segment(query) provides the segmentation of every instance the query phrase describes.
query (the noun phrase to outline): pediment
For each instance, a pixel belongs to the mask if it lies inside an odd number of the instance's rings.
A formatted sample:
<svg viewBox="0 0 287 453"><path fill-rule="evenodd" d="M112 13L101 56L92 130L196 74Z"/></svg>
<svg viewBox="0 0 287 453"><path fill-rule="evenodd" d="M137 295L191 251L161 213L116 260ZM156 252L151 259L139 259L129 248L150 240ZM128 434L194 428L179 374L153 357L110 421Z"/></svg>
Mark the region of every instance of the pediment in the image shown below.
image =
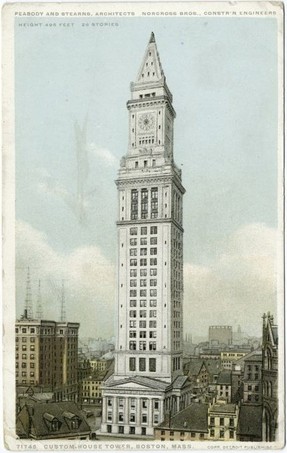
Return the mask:
<svg viewBox="0 0 287 453"><path fill-rule="evenodd" d="M168 384L166 383L151 379L147 378L134 377L121 380L116 380L114 379L109 382L106 382L106 386L113 389L117 388L118 389L126 389L140 391L140 390L151 391L153 390L161 392L165 390Z"/></svg>
<svg viewBox="0 0 287 453"><path fill-rule="evenodd" d="M116 386L119 387L133 389L148 389L151 387L146 385L145 385L134 382L125 382L120 383ZM117 382L113 383L116 384L116 383Z"/></svg>

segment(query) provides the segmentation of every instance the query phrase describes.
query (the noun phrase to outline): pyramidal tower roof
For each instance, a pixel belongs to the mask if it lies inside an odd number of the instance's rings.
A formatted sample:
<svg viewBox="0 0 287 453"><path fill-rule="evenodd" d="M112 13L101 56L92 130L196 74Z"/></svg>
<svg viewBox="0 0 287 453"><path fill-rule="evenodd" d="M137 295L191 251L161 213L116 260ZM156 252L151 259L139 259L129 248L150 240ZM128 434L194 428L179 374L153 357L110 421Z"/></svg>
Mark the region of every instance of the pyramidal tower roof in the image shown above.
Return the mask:
<svg viewBox="0 0 287 453"><path fill-rule="evenodd" d="M155 37L154 33L152 32L145 52L144 57L137 76L136 83L141 83L156 82L164 78L164 73L161 64L159 55L156 44Z"/></svg>

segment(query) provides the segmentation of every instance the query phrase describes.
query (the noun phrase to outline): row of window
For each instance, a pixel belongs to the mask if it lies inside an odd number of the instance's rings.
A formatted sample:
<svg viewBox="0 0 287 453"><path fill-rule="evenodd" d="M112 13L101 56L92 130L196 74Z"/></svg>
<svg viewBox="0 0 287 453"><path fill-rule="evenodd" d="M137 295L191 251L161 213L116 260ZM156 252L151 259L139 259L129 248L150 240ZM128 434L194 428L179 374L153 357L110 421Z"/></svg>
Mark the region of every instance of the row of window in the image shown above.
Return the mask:
<svg viewBox="0 0 287 453"><path fill-rule="evenodd" d="M130 318L136 318L138 315L141 318L146 318L147 316L148 311L146 310L139 310L139 312L136 310L130 310L129 313ZM150 318L154 318L157 317L157 310L149 310L149 316Z"/></svg>
<svg viewBox="0 0 287 453"><path fill-rule="evenodd" d="M220 430L219 435L220 438L225 438L225 430ZM233 430L229 430L229 437L230 439L234 439L234 432ZM210 431L210 437L215 437L215 431L216 430L212 429Z"/></svg>
<svg viewBox="0 0 287 453"><path fill-rule="evenodd" d="M27 373L26 371L22 371L21 374L22 377L27 377ZM30 377L34 377L35 375L36 374L32 371L29 373L28 373ZM16 378L18 375L18 373L16 373Z"/></svg>
<svg viewBox="0 0 287 453"><path fill-rule="evenodd" d="M140 277L146 277L148 272L147 269L140 269ZM137 277L137 269L130 269L130 277ZM157 276L157 269L155 268L150 268L150 276Z"/></svg>
<svg viewBox="0 0 287 453"><path fill-rule="evenodd" d="M130 330L129 333L129 337L132 338L136 338L137 336L137 334L139 334L139 338L146 338L147 336L147 332L146 330L142 331ZM157 331L149 331L149 338L157 338Z"/></svg>
<svg viewBox="0 0 287 453"><path fill-rule="evenodd" d="M165 436L169 434L170 437L173 437L174 435L174 431L169 431L161 430L161 436ZM186 432L180 432L180 436L181 438L186 437L184 436L189 433ZM196 437L196 433L192 432L190 434L191 437ZM199 436L200 438L204 438L204 433L200 433ZM164 438L160 439L163 440L167 440ZM171 440L175 440L173 439L168 439Z"/></svg>
<svg viewBox="0 0 287 453"><path fill-rule="evenodd" d="M140 328L146 328L147 326L147 322L142 320L137 324L137 321L135 320L130 320L129 323L129 327L133 328L137 328L137 325ZM155 320L150 320L149 323L149 328L156 328L157 326L157 321Z"/></svg>
<svg viewBox="0 0 287 453"><path fill-rule="evenodd" d="M130 256L137 256L138 252L137 248L131 248L129 252ZM148 255L148 249L146 248L140 248L140 256L144 256ZM157 248L155 247L151 247L149 250L149 254L152 255L157 255Z"/></svg>
<svg viewBox="0 0 287 453"><path fill-rule="evenodd" d="M134 357L130 357L129 360L129 371L138 371L143 372L147 371L147 365L148 367L148 371L151 372L156 372L156 360L155 358L151 358L147 359L145 358L139 358L138 361L138 365L137 363L137 359Z"/></svg>
<svg viewBox="0 0 287 453"><path fill-rule="evenodd" d="M30 348L27 349L27 346L26 345L22 345L22 351L26 351L29 349L31 351L35 351L35 347L34 345L30 345ZM15 349L18 350L18 348Z"/></svg>
<svg viewBox="0 0 287 453"><path fill-rule="evenodd" d="M22 343L26 343L30 341L31 343L35 343L35 337L16 337L16 342L21 342L22 340Z"/></svg>
<svg viewBox="0 0 287 453"><path fill-rule="evenodd" d="M119 398L118 403L119 408L122 409L124 408L126 403L129 401L129 405L131 410L135 410L136 408L136 399L134 398L129 398L129 400L123 398ZM140 399L142 409L147 409L148 407L148 400L146 399ZM159 400L155 399L152 400L153 408L156 410L160 409L159 408ZM107 403L108 407L112 407L114 402L115 403L117 402L111 398L107 398Z"/></svg>
<svg viewBox="0 0 287 453"><path fill-rule="evenodd" d="M142 245L147 245L148 243L148 238L146 237L141 237L140 240L139 244ZM157 245L157 236L153 236L151 237L150 238L150 245ZM130 241L130 245L133 246L137 246L138 244L138 239L136 238L131 238ZM123 247L123 242L122 245Z"/></svg>
<svg viewBox="0 0 287 453"><path fill-rule="evenodd" d="M147 287L148 281L147 279L140 279L139 284L140 287ZM137 287L138 282L137 279L131 279L130 282L130 287ZM149 286L157 286L157 280L155 279L150 279L149 284Z"/></svg>
<svg viewBox="0 0 287 453"><path fill-rule="evenodd" d="M27 354L25 353L22 354L22 359L25 360L27 359ZM30 360L34 360L35 358L35 354L30 354ZM16 356L16 360L20 359L19 358L19 354L17 352Z"/></svg>
<svg viewBox="0 0 287 453"><path fill-rule="evenodd" d="M234 418L231 418L227 419L223 417L219 417L219 425L221 426L225 426L226 422L230 427L234 427ZM218 417L212 417L214 416L210 417L210 426L215 426L215 419L218 419Z"/></svg>
<svg viewBox="0 0 287 453"><path fill-rule="evenodd" d="M157 300L155 299L150 299L149 302L149 306L152 307L157 307ZM130 299L130 307L137 307L137 300L135 299ZM147 305L147 300L145 299L141 299L140 302L140 307L146 307Z"/></svg>
<svg viewBox="0 0 287 453"><path fill-rule="evenodd" d="M141 266L147 266L147 262L148 262L146 258L143 258L139 260L140 267ZM130 262L130 266L133 267L137 266L138 264L138 260L136 259L131 259ZM150 258L150 265L152 266L156 266L157 264L157 258Z"/></svg>
<svg viewBox="0 0 287 453"><path fill-rule="evenodd" d="M118 428L118 432L119 434L123 434L125 433L124 428L126 427L122 426L119 426ZM130 426L129 429L129 434L134 435L135 433L135 428L134 426ZM107 431L108 433L112 433L112 425L107 425ZM146 435L146 429L147 428L143 427L141 429L141 435ZM111 422L111 419L110 420Z"/></svg>
<svg viewBox="0 0 287 453"><path fill-rule="evenodd" d="M131 236L138 235L138 227L131 227L130 230L130 234ZM157 234L158 230L157 226L150 226L150 228L149 230L151 235ZM146 227L140 227L140 234L143 235L147 235L148 231L148 227L144 226Z"/></svg>
<svg viewBox="0 0 287 453"><path fill-rule="evenodd" d="M16 333L23 332L21 333L26 333L30 332L31 333L35 333L36 331L37 330L33 327L16 327L15 330Z"/></svg>
<svg viewBox="0 0 287 453"><path fill-rule="evenodd" d="M154 351L157 349L157 345L155 341L152 341L148 343L145 341L139 341L138 344L138 350L147 350L147 346L149 346L148 349L150 351ZM137 350L137 342L135 341L130 341L129 344L129 349L132 350Z"/></svg>
<svg viewBox="0 0 287 453"><path fill-rule="evenodd" d="M129 423L136 423L136 415L135 413L131 413L129 416ZM141 419L141 423L143 424L147 424L148 422L148 418L147 414L142 414ZM120 412L118 414L118 420L116 420L120 423L123 423L124 421L124 414ZM154 414L153 418L153 422L154 424L158 424L159 419L158 414ZM107 417L108 422L112 421L113 414L112 412L108 412ZM124 433L124 430L122 430L122 433Z"/></svg>
<svg viewBox="0 0 287 453"><path fill-rule="evenodd" d="M157 289L150 289L149 292L150 297L157 297ZM145 289L141 289L139 292L140 297L147 297L147 290ZM130 297L135 298L133 297L137 297L137 290L133 289L134 290L130 290Z"/></svg>

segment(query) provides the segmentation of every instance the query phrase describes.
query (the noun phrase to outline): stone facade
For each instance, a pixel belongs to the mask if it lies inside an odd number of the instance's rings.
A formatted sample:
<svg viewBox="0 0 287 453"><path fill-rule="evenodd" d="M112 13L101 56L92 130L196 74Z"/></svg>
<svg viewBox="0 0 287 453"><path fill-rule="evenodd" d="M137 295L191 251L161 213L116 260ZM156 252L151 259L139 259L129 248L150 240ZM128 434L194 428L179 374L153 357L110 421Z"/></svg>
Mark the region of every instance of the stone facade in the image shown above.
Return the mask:
<svg viewBox="0 0 287 453"><path fill-rule="evenodd" d="M187 380L183 375L182 368L183 332L182 310L183 294L183 248L182 197L185 191L181 182L181 172L176 166L173 159L173 125L175 113L172 103L172 96L167 86L153 34L152 33L136 81L131 84L131 98L127 104L129 115L129 143L127 153L122 159L117 181L118 197L118 219L117 223L118 245L117 304L117 326L115 360L115 373L105 383L103 389L103 412L101 432L110 434L153 435L153 427L162 422L166 410L176 411L182 405L188 403L186 395Z"/></svg>

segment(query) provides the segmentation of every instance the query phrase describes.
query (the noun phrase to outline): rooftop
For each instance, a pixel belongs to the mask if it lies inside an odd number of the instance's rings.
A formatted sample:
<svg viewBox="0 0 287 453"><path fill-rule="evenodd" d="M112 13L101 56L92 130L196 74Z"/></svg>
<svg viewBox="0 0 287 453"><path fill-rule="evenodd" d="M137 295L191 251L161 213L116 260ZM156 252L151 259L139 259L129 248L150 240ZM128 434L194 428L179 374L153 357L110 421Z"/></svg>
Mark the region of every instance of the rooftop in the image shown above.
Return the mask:
<svg viewBox="0 0 287 453"><path fill-rule="evenodd" d="M52 402L44 404L41 404L29 401L22 409L17 417L16 428L17 434L22 437L32 437L37 439L50 438L63 438L84 433L88 435L90 432L90 427L74 402ZM57 430L52 430L50 424L51 423L57 423ZM71 425L71 420L75 420L78 422Z"/></svg>
<svg viewBox="0 0 287 453"><path fill-rule="evenodd" d="M253 405L247 404L241 406L239 410L239 419L238 424L237 433L241 435L246 435L261 438L262 430L262 405Z"/></svg>
<svg viewBox="0 0 287 453"><path fill-rule="evenodd" d="M210 407L209 412L216 413L223 413L234 414L235 416L236 410L236 405L234 404L227 404L215 403L214 405Z"/></svg>
<svg viewBox="0 0 287 453"><path fill-rule="evenodd" d="M208 432L208 404L200 403L193 402L186 408L170 418L167 416L164 421L157 427L161 428L165 428L183 431L200 432Z"/></svg>
<svg viewBox="0 0 287 453"><path fill-rule="evenodd" d="M221 371L218 377L217 384L222 385L231 385L232 378L232 374L230 370L224 370L222 371Z"/></svg>

